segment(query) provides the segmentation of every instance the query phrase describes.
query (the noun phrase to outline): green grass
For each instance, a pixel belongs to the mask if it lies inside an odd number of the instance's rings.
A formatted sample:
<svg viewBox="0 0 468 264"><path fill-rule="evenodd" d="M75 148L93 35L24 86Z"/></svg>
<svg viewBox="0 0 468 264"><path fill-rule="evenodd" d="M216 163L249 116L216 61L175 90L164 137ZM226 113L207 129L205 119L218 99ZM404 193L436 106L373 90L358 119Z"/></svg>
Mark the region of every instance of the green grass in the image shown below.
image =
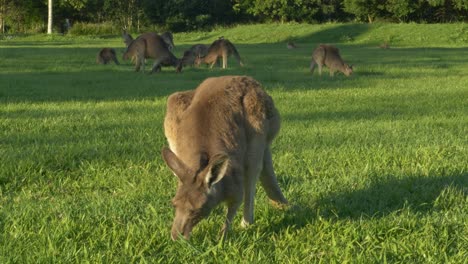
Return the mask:
<svg viewBox="0 0 468 264"><path fill-rule="evenodd" d="M23 36L0 40L0 263L226 263L466 263L468 252L468 51L465 24L434 25L398 24L365 25L339 24L313 25L287 24L242 26L175 35L177 57L193 43L209 43L221 35L233 40L247 65L241 69L231 60L227 70L186 68L179 75L170 67L155 75L134 73L129 61L120 66L95 64L95 56L101 46L115 47L121 57L124 45L118 37ZM175 91L193 89L206 77L227 74L250 75L260 81L272 96L282 116L282 130L273 144L273 157L281 188L293 206L285 211L270 207L261 187L256 198L256 224L246 229L240 227L241 212L236 216L233 231L225 244L219 244L218 232L223 222L225 209L220 207L196 227L190 240L170 241L170 228L174 212L169 202L175 192L176 181L162 160L159 150L166 145L162 126L167 96ZM336 44L341 50L342 56L357 67L352 77L310 74L308 70L312 49L321 42ZM299 49L286 50L286 39L296 39ZM381 50L376 45L390 39L391 50Z"/></svg>

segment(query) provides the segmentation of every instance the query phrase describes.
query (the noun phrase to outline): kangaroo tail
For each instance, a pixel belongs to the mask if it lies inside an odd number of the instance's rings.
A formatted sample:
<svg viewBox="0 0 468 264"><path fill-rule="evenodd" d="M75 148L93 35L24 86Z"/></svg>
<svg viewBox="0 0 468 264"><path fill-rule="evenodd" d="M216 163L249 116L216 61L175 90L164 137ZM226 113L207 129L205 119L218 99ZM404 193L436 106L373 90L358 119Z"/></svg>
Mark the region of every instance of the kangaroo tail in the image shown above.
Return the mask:
<svg viewBox="0 0 468 264"><path fill-rule="evenodd" d="M231 51L234 56L238 62L240 66L244 66L244 65L238 52L234 45L229 41L226 41L226 43L228 47Z"/></svg>
<svg viewBox="0 0 468 264"><path fill-rule="evenodd" d="M315 68L315 66L316 64L314 59L312 57L312 60L310 64L310 72L313 73Z"/></svg>

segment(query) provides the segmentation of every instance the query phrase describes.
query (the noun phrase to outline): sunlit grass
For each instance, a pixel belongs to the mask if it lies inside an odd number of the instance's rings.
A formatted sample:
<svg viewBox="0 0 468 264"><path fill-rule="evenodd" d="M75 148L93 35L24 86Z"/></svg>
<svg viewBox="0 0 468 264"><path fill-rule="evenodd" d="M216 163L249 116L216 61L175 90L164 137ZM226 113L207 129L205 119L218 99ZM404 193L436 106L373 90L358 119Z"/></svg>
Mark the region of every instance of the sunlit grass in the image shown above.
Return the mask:
<svg viewBox="0 0 468 264"><path fill-rule="evenodd" d="M170 67L155 75L134 73L129 61L119 65L95 65L95 57L100 47L115 47L120 57L124 46L119 38L27 36L0 41L0 263L84 262L97 263L121 262L192 263L297 263L308 262L341 263L464 263L468 256L468 81L468 50L459 32L466 29L466 25L379 25L368 28L364 25L254 25L175 35L177 57L194 42L207 44L221 35L234 41L247 66L241 69L231 60L227 70L186 68L179 75ZM255 211L256 223L248 229L240 228L240 213L236 216L233 231L225 244L219 244L218 233L224 219L224 208L219 208L196 228L190 241L171 241L169 233L173 214L170 200L175 191L176 181L161 159L160 150L166 145L162 126L167 96L175 91L193 89L206 77L226 74L250 75L260 81L273 98L282 116L282 130L273 144L273 158L281 188L292 204L290 209L278 210L269 206L263 191L258 192ZM355 74L351 77L310 74L308 68L312 49L320 42L336 42L345 60L356 66ZM375 44L390 34L413 31L415 37L425 33L425 40L401 34L393 38L395 45L388 50L378 49ZM296 39L300 48L287 51L284 39ZM271 41L267 31L278 32Z"/></svg>

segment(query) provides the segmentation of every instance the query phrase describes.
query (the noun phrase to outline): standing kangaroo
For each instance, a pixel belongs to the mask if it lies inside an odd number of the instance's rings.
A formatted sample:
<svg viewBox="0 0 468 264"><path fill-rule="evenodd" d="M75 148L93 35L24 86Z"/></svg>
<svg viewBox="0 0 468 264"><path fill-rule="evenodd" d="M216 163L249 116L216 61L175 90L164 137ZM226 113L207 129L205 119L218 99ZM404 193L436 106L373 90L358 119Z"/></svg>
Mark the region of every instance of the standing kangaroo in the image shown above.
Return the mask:
<svg viewBox="0 0 468 264"><path fill-rule="evenodd" d="M227 68L227 60L230 55L234 55L240 66L243 66L240 56L237 50L233 44L228 40L221 37L212 43L209 48L206 56L202 58L195 58L195 63L198 67L201 63L210 64L210 68L212 68L219 58L222 58L223 64L222 68L224 69Z"/></svg>
<svg viewBox="0 0 468 264"><path fill-rule="evenodd" d="M171 235L174 240L180 235L188 239L192 230L197 223L209 215L213 208L222 202L226 202L228 207L226 220L221 231L224 239L240 204L244 202L242 226L254 223L254 206L255 186L258 178L273 204L284 205L288 203L279 188L273 166L270 145L280 128L280 117L271 97L262 89L260 84L249 76L225 76L206 79L194 90L174 93L167 99L167 110L164 122L165 135L170 146L163 148L162 155L167 165L178 178L177 192L172 202L175 208L175 216L172 227Z"/></svg>
<svg viewBox="0 0 468 264"><path fill-rule="evenodd" d="M119 63L116 56L116 51L112 48L102 48L98 53L96 57L96 63L99 64L107 64L111 61L112 61L117 65L119 65Z"/></svg>
<svg viewBox="0 0 468 264"><path fill-rule="evenodd" d="M322 72L322 66L324 65L328 67L330 72L330 76L334 76L334 72L338 70L339 71L343 72L346 76L350 76L353 72L352 66L350 66L343 61L337 48L331 45L326 45L322 44L314 50L311 61L310 68L311 73L313 73L316 63L318 66L320 76Z"/></svg>
<svg viewBox="0 0 468 264"><path fill-rule="evenodd" d="M123 55L124 60L130 59L135 62L135 70L139 71L141 66L144 72L145 60L147 58L152 58L155 60L152 69L150 73L158 72L161 70L161 66L172 66L176 67L176 72L180 72L182 69L182 65L180 62L172 53L168 48L167 45L161 37L155 33L144 33L130 43L127 48Z"/></svg>

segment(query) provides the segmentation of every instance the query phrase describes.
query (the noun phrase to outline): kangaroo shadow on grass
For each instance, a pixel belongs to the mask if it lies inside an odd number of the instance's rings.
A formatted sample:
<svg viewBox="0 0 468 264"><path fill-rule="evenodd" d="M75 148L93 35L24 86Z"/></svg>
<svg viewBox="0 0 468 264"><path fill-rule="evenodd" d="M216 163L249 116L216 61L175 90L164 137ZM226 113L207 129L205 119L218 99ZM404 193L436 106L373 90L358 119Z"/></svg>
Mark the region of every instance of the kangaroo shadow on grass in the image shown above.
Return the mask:
<svg viewBox="0 0 468 264"><path fill-rule="evenodd" d="M368 187L357 190L349 189L329 193L317 199L312 199L301 197L290 197L291 206L280 214L275 212L279 220L261 229L267 233L280 233L287 229L300 229L319 218L330 219L350 219L381 218L406 208L415 213L427 214L434 211L443 210L448 210L463 203L468 195L468 173L444 176L429 176L417 175L403 178L394 176L387 176L383 179L375 179Z"/></svg>
<svg viewBox="0 0 468 264"><path fill-rule="evenodd" d="M322 217L344 219L359 219L365 217L382 217L406 208L413 212L426 214L432 211L447 209L457 205L457 199L448 198L447 195L455 193L463 196L462 199L466 201L466 197L468 194L468 173L458 175L440 176L433 175L429 176L418 175L401 178L393 176L388 176L383 179L377 179L371 183L368 187L358 190L348 190L329 193L323 197L319 198L316 202Z"/></svg>
<svg viewBox="0 0 468 264"><path fill-rule="evenodd" d="M315 44L324 43L322 44L329 43L334 43L338 42L343 43L352 41L359 36L365 33L369 30L371 26L367 24L344 24L336 26L330 27L311 34L307 36L299 38L295 38L297 42L308 43L317 43Z"/></svg>
<svg viewBox="0 0 468 264"><path fill-rule="evenodd" d="M365 71L360 71L358 72L359 76L383 76L386 74L383 72L371 71L367 71L363 70Z"/></svg>

